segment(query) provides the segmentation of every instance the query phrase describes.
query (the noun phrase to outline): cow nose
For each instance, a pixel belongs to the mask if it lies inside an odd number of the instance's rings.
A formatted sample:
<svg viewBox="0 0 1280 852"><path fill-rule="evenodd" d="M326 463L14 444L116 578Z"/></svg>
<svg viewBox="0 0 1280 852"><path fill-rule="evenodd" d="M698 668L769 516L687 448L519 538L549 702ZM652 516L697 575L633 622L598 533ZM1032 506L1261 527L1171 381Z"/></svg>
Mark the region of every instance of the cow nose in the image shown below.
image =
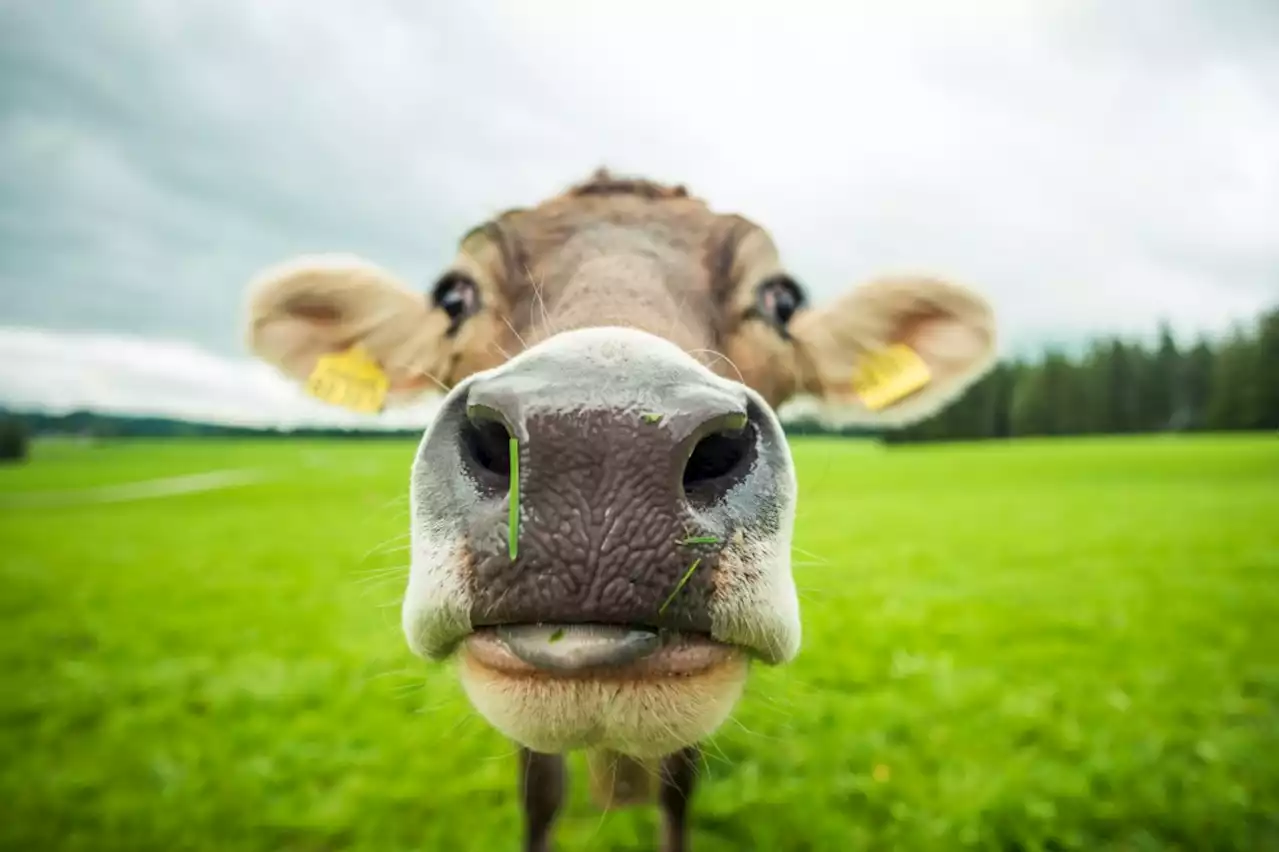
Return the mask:
<svg viewBox="0 0 1280 852"><path fill-rule="evenodd" d="M460 421L457 438L461 455L473 472L481 478L481 483L491 490L506 491L510 488L513 432L500 413L488 407L471 405L466 408L465 415Z"/></svg>
<svg viewBox="0 0 1280 852"><path fill-rule="evenodd" d="M472 629L510 625L610 625L634 630L710 633L715 579L734 542L767 534L779 522L768 498L789 482L784 437L762 402L739 384L722 380L681 353L655 362L613 361L593 375L589 358L562 364L547 356L522 360L479 375L450 392L420 447L414 482L415 515L424 530L454 530L438 545L440 554L455 553L464 573L470 604L467 616Z"/></svg>
<svg viewBox="0 0 1280 852"><path fill-rule="evenodd" d="M754 439L746 400L713 388L682 388L661 403L624 412L592 411L571 407L559 412L537 405L537 401L513 391L505 381L474 384L467 396L465 415L460 421L457 438L462 455L486 492L510 492L512 463L517 462L521 443L528 443L531 456L533 435L583 467L616 468L624 478L642 478L655 470L679 466L679 490L672 495L694 507L715 505L742 478L752 459ZM538 451L540 459L552 454Z"/></svg>
<svg viewBox="0 0 1280 852"><path fill-rule="evenodd" d="M751 460L754 444L751 423L747 414L734 411L709 415L694 431L691 440L683 441L681 457L685 459L681 479L684 496L693 505L712 505L725 498L730 488L742 480Z"/></svg>

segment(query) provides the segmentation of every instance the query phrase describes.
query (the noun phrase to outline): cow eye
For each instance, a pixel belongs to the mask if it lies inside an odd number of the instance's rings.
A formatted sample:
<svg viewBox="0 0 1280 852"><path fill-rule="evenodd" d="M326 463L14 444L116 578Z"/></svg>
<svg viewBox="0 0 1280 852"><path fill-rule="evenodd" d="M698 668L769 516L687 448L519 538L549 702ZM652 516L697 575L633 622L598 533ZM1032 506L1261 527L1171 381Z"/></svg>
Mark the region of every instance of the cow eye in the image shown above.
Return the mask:
<svg viewBox="0 0 1280 852"><path fill-rule="evenodd" d="M473 314L479 306L479 292L476 283L469 277L461 273L451 272L441 277L433 287L431 295L433 306L442 309L450 319L450 332L456 330L464 320Z"/></svg>
<svg viewBox="0 0 1280 852"><path fill-rule="evenodd" d="M797 310L805 304L805 295L799 284L788 276L781 275L768 278L758 286L756 311L780 330L784 330Z"/></svg>

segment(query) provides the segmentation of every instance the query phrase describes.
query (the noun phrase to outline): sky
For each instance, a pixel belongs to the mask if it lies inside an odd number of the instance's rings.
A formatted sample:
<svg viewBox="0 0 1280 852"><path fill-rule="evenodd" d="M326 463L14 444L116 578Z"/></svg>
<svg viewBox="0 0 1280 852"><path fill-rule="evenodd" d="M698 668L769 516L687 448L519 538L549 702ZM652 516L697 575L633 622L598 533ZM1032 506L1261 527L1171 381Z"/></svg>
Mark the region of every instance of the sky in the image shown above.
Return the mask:
<svg viewBox="0 0 1280 852"><path fill-rule="evenodd" d="M788 266L819 304L862 280L886 273L924 270L968 283L992 299L1007 353L1080 342L1097 333L1147 335L1164 319L1182 336L1220 332L1277 301L1278 237L1277 5L1259 0L984 0L978 3L797 0L725 3L654 0L633 4L503 0L486 4L311 0L127 0L0 3L0 405L62 409L85 407L270 424L368 422L312 401L245 350L242 326L245 285L259 269L299 253L336 251L361 253L424 289L451 258L460 234L499 210L535 203L601 166L686 185L720 211L741 213L771 229ZM391 426L417 423L432 407L424 405L377 419Z"/></svg>

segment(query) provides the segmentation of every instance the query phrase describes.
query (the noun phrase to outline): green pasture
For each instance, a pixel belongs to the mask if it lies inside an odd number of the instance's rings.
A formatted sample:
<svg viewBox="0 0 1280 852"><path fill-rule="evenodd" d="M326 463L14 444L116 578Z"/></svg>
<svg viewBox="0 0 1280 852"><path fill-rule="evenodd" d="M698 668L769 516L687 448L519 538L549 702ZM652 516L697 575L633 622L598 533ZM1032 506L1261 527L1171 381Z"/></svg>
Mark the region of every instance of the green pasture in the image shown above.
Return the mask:
<svg viewBox="0 0 1280 852"><path fill-rule="evenodd" d="M694 850L1275 850L1277 827L1277 440L1274 434L885 447L819 438L793 442L802 486L794 562L805 624L803 654L786 670L756 670L740 709L713 742L692 816ZM39 445L27 465L0 469L0 848L8 850L220 850L517 850L519 834L512 747L469 711L450 665L427 666L408 652L399 631L399 603L408 555L406 488L413 441L213 441ZM558 826L559 850L651 850L657 837L654 810L600 814L587 801L583 761L575 759L571 806ZM261 479L197 493L109 500L109 486L204 472L248 470Z"/></svg>

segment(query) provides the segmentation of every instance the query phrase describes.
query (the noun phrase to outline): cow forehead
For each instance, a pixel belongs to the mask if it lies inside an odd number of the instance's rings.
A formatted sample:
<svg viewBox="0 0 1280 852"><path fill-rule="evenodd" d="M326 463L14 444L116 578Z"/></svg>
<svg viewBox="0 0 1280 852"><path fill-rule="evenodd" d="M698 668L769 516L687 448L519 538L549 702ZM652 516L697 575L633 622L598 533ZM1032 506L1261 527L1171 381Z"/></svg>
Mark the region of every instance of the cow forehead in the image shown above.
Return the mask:
<svg viewBox="0 0 1280 852"><path fill-rule="evenodd" d="M734 288L782 270L775 245L766 230L740 214L715 212L701 199L689 196L682 186L670 187L643 181L619 181L598 175L592 180L532 207L509 210L471 230L462 240L456 264L498 280L512 306L523 300L531 287L539 289L539 298L556 298L582 265L618 257L634 264L639 259L662 276L668 288L683 298L696 290L717 305L730 302Z"/></svg>
<svg viewBox="0 0 1280 852"><path fill-rule="evenodd" d="M730 236L731 224L711 211L702 201L685 198L656 199L635 195L618 194L557 197L532 209L510 212L499 218L499 224L515 244L530 273L544 278L570 274L574 264L611 255L644 255L668 267L685 267L696 283L708 287L713 275L714 257Z"/></svg>
<svg viewBox="0 0 1280 852"><path fill-rule="evenodd" d="M460 242L460 253L464 255L488 248L503 255L506 266L528 273L564 248L575 236L593 232L595 252L624 251L635 245L610 244L609 237L644 234L653 246L667 249L671 257L682 256L684 261L712 266L704 278L715 279L715 264L730 260L734 243L752 232L760 232L755 240L769 240L759 227L742 216L714 212L703 199L690 195L683 185L667 185L641 178L621 178L602 168L586 180L531 207L513 208L472 229Z"/></svg>
<svg viewBox="0 0 1280 852"><path fill-rule="evenodd" d="M510 304L531 306L531 296L536 296L554 326L563 329L603 323L629 325L676 339L685 348L711 347L724 324L723 295L729 287L720 258L726 237L717 217L702 204L682 199L656 200L637 197L588 197L562 200L511 218L510 227L522 264L509 278Z"/></svg>
<svg viewBox="0 0 1280 852"><path fill-rule="evenodd" d="M619 179L598 173L592 179L531 207L511 209L472 229L462 239L451 269L479 281L482 301L489 303L499 328L506 326L512 333L502 347L525 346L562 331L603 325L633 327L668 339L688 351L720 348L754 308L758 283L783 271L773 239L761 226L738 214L718 212L680 187L665 186L645 180Z"/></svg>

